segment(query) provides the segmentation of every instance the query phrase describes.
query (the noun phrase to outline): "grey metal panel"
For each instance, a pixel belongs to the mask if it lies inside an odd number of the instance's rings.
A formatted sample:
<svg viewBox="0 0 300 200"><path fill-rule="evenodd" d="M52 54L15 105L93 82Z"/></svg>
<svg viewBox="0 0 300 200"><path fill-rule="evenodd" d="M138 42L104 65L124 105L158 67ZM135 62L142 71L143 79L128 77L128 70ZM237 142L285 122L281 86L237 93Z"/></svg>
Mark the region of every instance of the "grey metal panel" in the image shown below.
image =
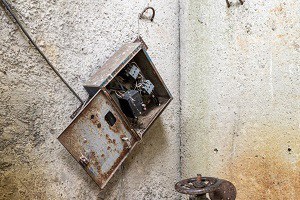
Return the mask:
<svg viewBox="0 0 300 200"><path fill-rule="evenodd" d="M122 117L119 110L112 102L102 89L94 97L63 132L58 139L72 155L77 160L100 187L103 188L137 142L138 140L133 131L122 121ZM116 119L115 125L110 126L105 119L105 115L110 111Z"/></svg>

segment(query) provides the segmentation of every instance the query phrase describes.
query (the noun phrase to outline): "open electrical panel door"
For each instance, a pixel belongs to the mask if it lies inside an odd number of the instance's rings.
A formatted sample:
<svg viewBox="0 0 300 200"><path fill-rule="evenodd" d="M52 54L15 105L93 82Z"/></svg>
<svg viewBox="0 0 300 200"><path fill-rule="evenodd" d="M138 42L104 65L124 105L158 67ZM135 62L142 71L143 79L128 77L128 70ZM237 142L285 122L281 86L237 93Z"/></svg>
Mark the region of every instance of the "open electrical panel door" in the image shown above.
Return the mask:
<svg viewBox="0 0 300 200"><path fill-rule="evenodd" d="M91 98L88 103L84 106L71 123L63 132L58 139L81 165L100 187L103 188L139 140L142 139L145 133L166 107L171 102L172 97L162 79L158 73L146 51L147 47L141 38L139 40L125 45L114 54L84 85Z"/></svg>
<svg viewBox="0 0 300 200"><path fill-rule="evenodd" d="M118 106L114 104L106 90L100 90L90 101L71 123L63 132L58 139L72 155L82 166L98 185L102 188L105 186L108 181L136 144L139 138L123 120L121 110L119 110Z"/></svg>

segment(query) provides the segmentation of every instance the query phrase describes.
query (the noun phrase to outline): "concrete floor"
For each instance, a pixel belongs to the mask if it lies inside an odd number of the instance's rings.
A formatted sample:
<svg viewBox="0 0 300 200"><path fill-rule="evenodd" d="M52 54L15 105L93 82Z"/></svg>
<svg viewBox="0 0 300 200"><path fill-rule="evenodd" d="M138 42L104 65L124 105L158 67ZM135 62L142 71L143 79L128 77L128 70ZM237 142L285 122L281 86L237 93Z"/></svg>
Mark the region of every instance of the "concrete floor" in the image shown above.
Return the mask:
<svg viewBox="0 0 300 200"><path fill-rule="evenodd" d="M56 139L70 121L69 115L78 107L79 103L20 32L4 12L0 8L0 125L0 199L146 199L182 199L174 189L174 184L182 178L194 177L198 172L208 176L214 176L232 181L238 189L238 200L255 199L300 199L300 161L299 135L300 107L299 71L300 61L300 2L296 0L272 1L257 0L247 1L242 6L236 1L227 9L225 1L201 0L175 1L134 1L102 0L89 2L77 1L46 1L23 0L11 2L25 25L47 56L82 98L88 97L82 85L122 44L132 40L140 33L149 47L149 54L174 97L173 101L151 129L143 141L134 151L104 190L100 191L98 187ZM141 21L138 29L138 14L149 4L157 10L154 22Z"/></svg>

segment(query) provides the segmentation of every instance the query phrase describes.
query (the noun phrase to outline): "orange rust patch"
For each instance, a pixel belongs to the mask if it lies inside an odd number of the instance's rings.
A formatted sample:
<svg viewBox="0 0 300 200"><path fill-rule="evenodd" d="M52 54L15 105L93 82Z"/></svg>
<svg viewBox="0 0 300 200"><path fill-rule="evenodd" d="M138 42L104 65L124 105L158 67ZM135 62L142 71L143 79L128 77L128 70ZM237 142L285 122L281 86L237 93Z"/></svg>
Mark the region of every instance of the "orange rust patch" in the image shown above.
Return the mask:
<svg viewBox="0 0 300 200"><path fill-rule="evenodd" d="M107 179L117 167L129 151L129 149L125 147L129 146L127 145L129 144L124 143L123 148L124 149L121 153L120 155L114 163L112 168L106 173L103 174L103 178L104 176L106 180Z"/></svg>
<svg viewBox="0 0 300 200"><path fill-rule="evenodd" d="M283 8L281 4L279 6L274 8L274 9L271 10L271 12L279 13L283 11Z"/></svg>
<svg viewBox="0 0 300 200"><path fill-rule="evenodd" d="M108 134L106 134L106 138L109 144L110 142L110 144L113 143L111 138L110 138Z"/></svg>
<svg viewBox="0 0 300 200"><path fill-rule="evenodd" d="M96 153L93 151L91 151L90 158L91 159L93 160L96 159Z"/></svg>
<svg viewBox="0 0 300 200"><path fill-rule="evenodd" d="M274 200L276 199L293 200L300 199L300 173L299 168L300 164L298 161L294 169L288 162L270 155L265 155L258 152L257 151L258 155L254 156L250 155L244 155L238 159L236 159L231 167L231 171L235 174L231 180L237 188L238 194L238 199L270 199Z"/></svg>
<svg viewBox="0 0 300 200"><path fill-rule="evenodd" d="M270 126L263 127L259 126L255 127L243 127L248 130L245 134L236 138L236 142L238 145L240 150L232 157L226 167L221 170L229 173L227 179L234 183L238 192L237 200L259 199L260 200L293 200L300 199L300 164L298 142L300 138L297 129L289 129L288 126L278 127L269 124ZM244 138L239 140L239 137Z"/></svg>
<svg viewBox="0 0 300 200"><path fill-rule="evenodd" d="M98 126L99 122L100 123L98 114L97 113L95 114L91 114L90 117L93 124Z"/></svg>
<svg viewBox="0 0 300 200"><path fill-rule="evenodd" d="M122 139L123 138L127 136L123 134L122 134L120 136L121 141Z"/></svg>

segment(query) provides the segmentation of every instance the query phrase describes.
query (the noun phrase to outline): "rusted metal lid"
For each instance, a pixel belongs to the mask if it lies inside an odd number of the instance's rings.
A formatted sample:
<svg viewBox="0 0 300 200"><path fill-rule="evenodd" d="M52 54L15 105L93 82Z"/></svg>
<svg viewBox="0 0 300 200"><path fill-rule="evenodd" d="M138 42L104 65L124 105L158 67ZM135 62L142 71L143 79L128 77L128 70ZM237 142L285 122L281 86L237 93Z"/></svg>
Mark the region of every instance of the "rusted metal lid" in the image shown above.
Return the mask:
<svg viewBox="0 0 300 200"><path fill-rule="evenodd" d="M101 70L98 70L89 80L84 83L84 87L89 91L90 88L100 88L104 86L110 81L111 81L118 72L141 50L144 46L143 42L137 41L135 42L126 44L121 47L101 68Z"/></svg>
<svg viewBox="0 0 300 200"><path fill-rule="evenodd" d="M58 139L63 145L82 166L95 182L99 185L102 190L109 180L127 156L138 140L138 138L134 131L129 128L123 121L121 112L117 106L113 102L107 93L105 89L98 91L98 92L74 119L68 127L63 132Z"/></svg>

